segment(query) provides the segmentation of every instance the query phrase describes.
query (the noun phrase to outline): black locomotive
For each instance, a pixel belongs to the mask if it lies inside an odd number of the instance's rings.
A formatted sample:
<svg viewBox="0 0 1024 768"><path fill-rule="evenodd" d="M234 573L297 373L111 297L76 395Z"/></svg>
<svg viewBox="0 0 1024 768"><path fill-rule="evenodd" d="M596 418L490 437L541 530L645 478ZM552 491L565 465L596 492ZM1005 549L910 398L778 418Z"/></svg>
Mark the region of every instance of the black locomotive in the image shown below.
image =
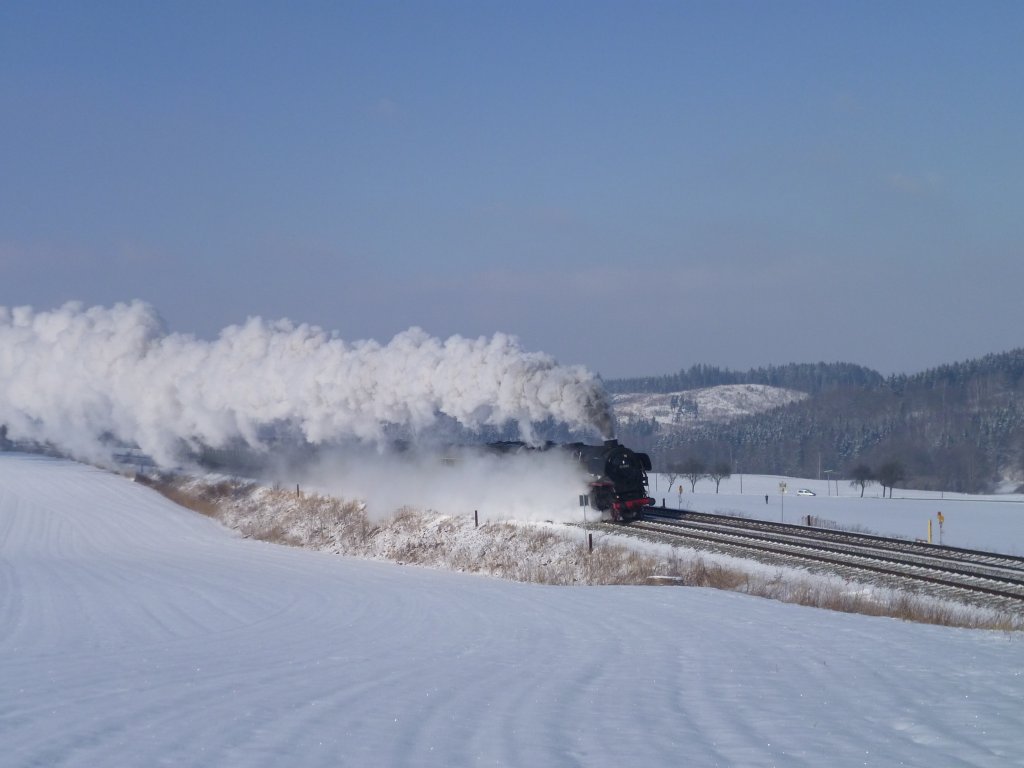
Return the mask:
<svg viewBox="0 0 1024 768"><path fill-rule="evenodd" d="M573 454L589 474L589 502L591 507L609 514L616 521L633 519L642 514L643 510L656 502L649 497L647 472L652 468L649 454L636 452L611 439L598 446L579 443L573 443L562 446Z"/></svg>
<svg viewBox="0 0 1024 768"><path fill-rule="evenodd" d="M589 505L602 513L606 513L615 521L629 520L638 517L645 508L654 505L655 500L649 497L647 472L652 468L649 454L636 452L622 445L616 439L610 439L599 445L590 445L580 442L564 444L549 443L534 449L543 450L564 450L569 452L580 464L588 476L589 494ZM532 449L522 442L500 442L488 444L491 449L504 453Z"/></svg>

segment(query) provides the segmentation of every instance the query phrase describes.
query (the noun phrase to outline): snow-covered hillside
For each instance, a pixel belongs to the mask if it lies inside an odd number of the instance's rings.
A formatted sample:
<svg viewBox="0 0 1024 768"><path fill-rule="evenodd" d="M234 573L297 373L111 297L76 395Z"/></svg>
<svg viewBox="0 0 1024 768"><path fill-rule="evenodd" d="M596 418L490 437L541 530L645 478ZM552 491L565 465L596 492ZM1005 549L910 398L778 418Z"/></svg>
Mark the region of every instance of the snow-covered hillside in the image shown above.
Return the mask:
<svg viewBox="0 0 1024 768"><path fill-rule="evenodd" d="M453 766L853 766L1022 766L1024 655L1017 635L933 627L804 608L711 590L643 587L556 588L359 560L245 540L121 477L70 462L0 453L0 741L4 768L36 766L352 766L379 765Z"/></svg>
<svg viewBox="0 0 1024 768"><path fill-rule="evenodd" d="M799 391L756 384L736 384L670 393L625 393L612 395L612 402L616 417L620 423L655 420L660 426L680 429L708 422L724 423L741 417L762 412L808 398L807 394Z"/></svg>

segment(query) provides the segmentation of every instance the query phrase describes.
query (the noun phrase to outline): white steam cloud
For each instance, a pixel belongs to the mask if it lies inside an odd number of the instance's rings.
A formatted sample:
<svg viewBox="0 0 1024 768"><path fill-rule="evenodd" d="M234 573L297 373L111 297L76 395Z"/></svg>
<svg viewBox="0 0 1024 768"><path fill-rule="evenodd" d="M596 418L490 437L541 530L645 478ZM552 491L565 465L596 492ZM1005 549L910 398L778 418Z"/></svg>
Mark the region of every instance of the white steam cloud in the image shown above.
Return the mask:
<svg viewBox="0 0 1024 768"><path fill-rule="evenodd" d="M329 451L316 462L296 472L294 468L268 473L266 478L288 487L293 483L335 496L363 501L372 520L383 519L404 507L456 516L471 516L478 511L480 522L509 519L562 522L581 521L583 514L578 504L579 495L588 492L586 473L568 451L525 451L517 454L499 455L463 449L447 452L443 457L413 453L373 457L349 451Z"/></svg>
<svg viewBox="0 0 1024 768"><path fill-rule="evenodd" d="M380 442L395 424L414 434L425 432L444 415L470 429L516 423L524 439L532 439L532 424L550 419L576 430L591 430L610 437L611 423L607 400L598 377L579 366L559 366L550 356L523 351L512 336L437 339L414 327L382 345L372 341L349 343L317 327L255 318L223 330L213 342L167 331L153 308L139 301L106 308L70 303L54 311L0 307L0 426L6 427L8 439L48 442L82 458L99 459L109 455L111 442L134 443L163 465L178 462L182 448L221 447L240 441L260 449L262 428L284 425L314 445L353 438Z"/></svg>

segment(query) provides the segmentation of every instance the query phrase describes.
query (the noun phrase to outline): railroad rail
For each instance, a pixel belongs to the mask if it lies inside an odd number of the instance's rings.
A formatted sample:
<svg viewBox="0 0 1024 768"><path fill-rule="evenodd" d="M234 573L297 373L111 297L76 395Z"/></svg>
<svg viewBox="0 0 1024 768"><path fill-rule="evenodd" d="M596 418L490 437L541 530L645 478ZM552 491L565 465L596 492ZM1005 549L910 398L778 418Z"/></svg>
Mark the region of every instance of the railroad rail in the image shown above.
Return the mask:
<svg viewBox="0 0 1024 768"><path fill-rule="evenodd" d="M652 508L641 518L628 524L615 526L651 537L758 559L770 563L808 566L850 577L880 579L888 583L913 584L929 593L1004 610L1024 611L1024 557L928 544L921 542L744 518Z"/></svg>

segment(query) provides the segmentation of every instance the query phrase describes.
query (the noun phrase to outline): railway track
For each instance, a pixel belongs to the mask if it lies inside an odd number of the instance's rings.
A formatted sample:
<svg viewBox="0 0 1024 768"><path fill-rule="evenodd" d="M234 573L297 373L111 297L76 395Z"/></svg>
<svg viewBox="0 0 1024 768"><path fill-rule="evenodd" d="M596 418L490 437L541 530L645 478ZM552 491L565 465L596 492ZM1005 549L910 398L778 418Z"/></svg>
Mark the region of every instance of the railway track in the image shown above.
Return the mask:
<svg viewBox="0 0 1024 768"><path fill-rule="evenodd" d="M1024 611L1024 558L995 553L932 545L919 542L772 522L701 513L691 513L655 508L648 511L642 518L622 526L646 536L752 558L774 564L800 565L849 577L872 580L891 585L911 586L926 593L1004 610Z"/></svg>

